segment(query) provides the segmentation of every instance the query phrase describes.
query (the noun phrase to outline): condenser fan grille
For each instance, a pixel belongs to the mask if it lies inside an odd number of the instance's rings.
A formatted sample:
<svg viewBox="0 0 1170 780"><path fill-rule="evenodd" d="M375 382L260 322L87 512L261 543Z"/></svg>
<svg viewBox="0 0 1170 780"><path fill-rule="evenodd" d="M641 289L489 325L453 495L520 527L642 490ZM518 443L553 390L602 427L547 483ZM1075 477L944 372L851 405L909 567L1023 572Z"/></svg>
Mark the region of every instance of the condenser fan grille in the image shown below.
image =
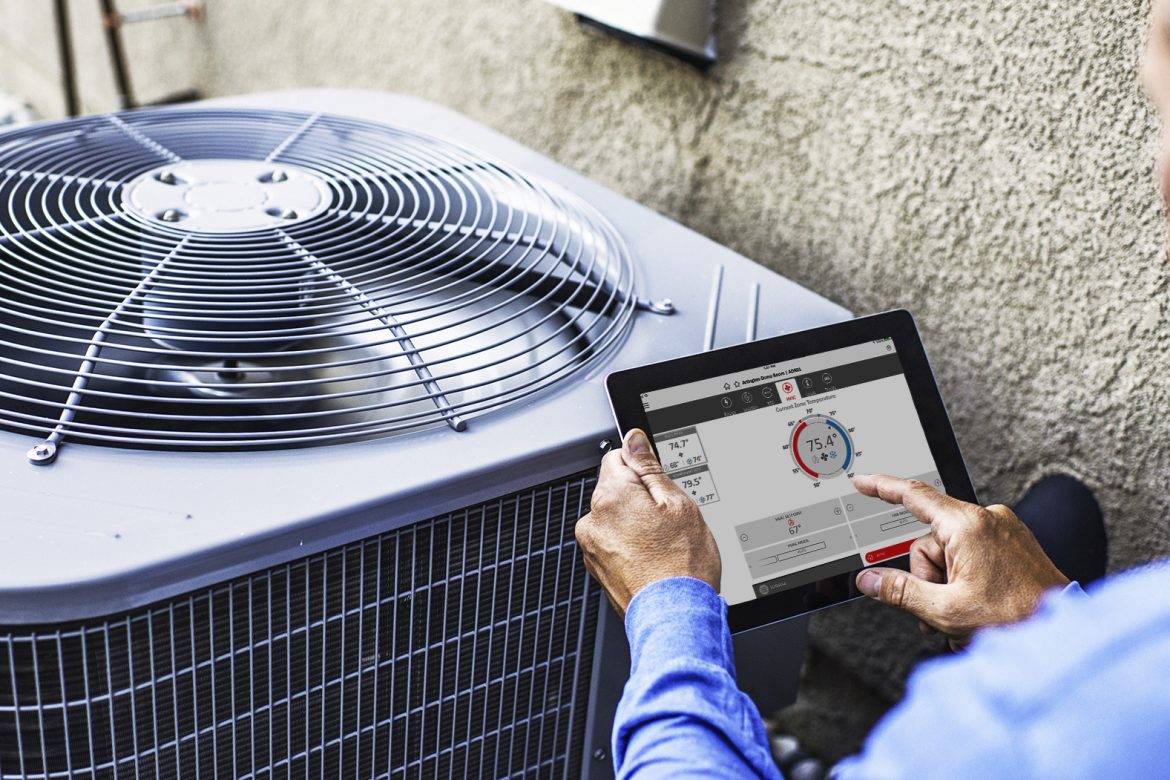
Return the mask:
<svg viewBox="0 0 1170 780"><path fill-rule="evenodd" d="M592 208L571 195L443 141L386 125L330 115L248 110L150 110L41 125L0 135L0 427L45 438L29 452L33 461L51 462L61 441L166 449L249 449L300 446L391 434L439 423L463 430L469 418L548 387L602 356L625 331L635 304L629 254L611 226Z"/></svg>

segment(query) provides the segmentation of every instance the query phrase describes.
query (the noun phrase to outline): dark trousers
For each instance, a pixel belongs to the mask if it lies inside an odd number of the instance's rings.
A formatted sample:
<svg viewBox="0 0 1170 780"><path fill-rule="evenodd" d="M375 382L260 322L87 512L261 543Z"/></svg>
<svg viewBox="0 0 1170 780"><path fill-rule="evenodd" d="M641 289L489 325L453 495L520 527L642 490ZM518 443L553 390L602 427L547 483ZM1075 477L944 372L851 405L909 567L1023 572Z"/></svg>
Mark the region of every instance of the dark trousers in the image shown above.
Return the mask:
<svg viewBox="0 0 1170 780"><path fill-rule="evenodd" d="M1012 508L1033 533L1049 557L1066 576L1084 586L1105 575L1107 560L1107 538L1101 510L1091 491L1077 479L1066 475L1053 475L1035 484Z"/></svg>

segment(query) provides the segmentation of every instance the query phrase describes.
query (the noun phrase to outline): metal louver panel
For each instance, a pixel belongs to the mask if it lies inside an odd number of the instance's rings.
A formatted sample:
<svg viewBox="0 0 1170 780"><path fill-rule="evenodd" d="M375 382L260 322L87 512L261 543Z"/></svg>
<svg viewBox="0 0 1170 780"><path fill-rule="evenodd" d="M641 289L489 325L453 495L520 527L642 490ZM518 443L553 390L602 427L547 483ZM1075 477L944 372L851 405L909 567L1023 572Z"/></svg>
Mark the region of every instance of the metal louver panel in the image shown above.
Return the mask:
<svg viewBox="0 0 1170 780"><path fill-rule="evenodd" d="M162 449L247 449L304 446L386 435L442 423L463 431L470 418L550 387L604 355L623 335L635 306L632 265L624 243L602 215L574 195L442 140L378 123L332 115L235 109L168 109L73 119L0 134L0 428L45 438L29 455L33 463L50 463L62 441Z"/></svg>
<svg viewBox="0 0 1170 780"><path fill-rule="evenodd" d="M0 628L0 778L8 778L576 777L579 772L598 604L573 541L573 522L587 506L593 474L582 474L367 539L126 614L68 626Z"/></svg>

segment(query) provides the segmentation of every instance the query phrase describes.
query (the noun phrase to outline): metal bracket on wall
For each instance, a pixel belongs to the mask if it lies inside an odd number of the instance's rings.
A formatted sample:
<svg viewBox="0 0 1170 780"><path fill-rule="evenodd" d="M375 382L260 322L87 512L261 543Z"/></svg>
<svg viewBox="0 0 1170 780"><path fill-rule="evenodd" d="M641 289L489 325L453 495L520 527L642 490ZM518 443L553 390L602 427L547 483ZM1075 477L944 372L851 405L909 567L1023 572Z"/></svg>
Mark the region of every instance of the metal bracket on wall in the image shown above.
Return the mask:
<svg viewBox="0 0 1170 780"><path fill-rule="evenodd" d="M177 2L164 3L119 13L106 11L103 21L107 29L133 23L183 16L195 21L202 20L204 12L204 4L199 0L181 0Z"/></svg>
<svg viewBox="0 0 1170 780"><path fill-rule="evenodd" d="M599 30L636 45L660 51L680 59L700 69L705 69L716 61L714 27L716 0L550 0L555 4L574 12L582 25Z"/></svg>
<svg viewBox="0 0 1170 780"><path fill-rule="evenodd" d="M202 0L184 0L150 6L123 13L118 11L114 0L100 0L107 45L109 51L118 93L119 107L124 110L138 106L134 96L121 29L127 24L184 16L192 21L201 21L205 12ZM200 98L196 90L186 90L165 97L154 102L158 104L184 102Z"/></svg>
<svg viewBox="0 0 1170 780"><path fill-rule="evenodd" d="M138 106L134 95L121 30L127 24L184 16L193 21L203 20L204 6L202 0L183 0L146 7L123 13L117 10L114 0L100 0L103 24L117 88L119 108L124 110ZM67 0L55 0L54 8L58 50L61 68L65 109L67 116L78 116L81 112L77 84ZM197 90L184 90L151 102L157 104L184 102L200 98Z"/></svg>

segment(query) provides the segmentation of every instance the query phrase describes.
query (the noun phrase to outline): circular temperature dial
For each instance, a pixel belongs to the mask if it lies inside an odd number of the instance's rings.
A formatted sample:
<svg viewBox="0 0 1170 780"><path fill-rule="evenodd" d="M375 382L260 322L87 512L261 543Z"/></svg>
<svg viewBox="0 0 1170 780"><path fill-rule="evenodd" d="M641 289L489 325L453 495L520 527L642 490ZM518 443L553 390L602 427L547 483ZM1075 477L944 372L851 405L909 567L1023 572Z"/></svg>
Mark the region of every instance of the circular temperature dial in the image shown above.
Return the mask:
<svg viewBox="0 0 1170 780"><path fill-rule="evenodd" d="M844 426L835 419L822 415L813 415L798 422L793 431L790 443L790 449L797 466L812 479L832 478L848 471L852 464L854 449L852 441Z"/></svg>

